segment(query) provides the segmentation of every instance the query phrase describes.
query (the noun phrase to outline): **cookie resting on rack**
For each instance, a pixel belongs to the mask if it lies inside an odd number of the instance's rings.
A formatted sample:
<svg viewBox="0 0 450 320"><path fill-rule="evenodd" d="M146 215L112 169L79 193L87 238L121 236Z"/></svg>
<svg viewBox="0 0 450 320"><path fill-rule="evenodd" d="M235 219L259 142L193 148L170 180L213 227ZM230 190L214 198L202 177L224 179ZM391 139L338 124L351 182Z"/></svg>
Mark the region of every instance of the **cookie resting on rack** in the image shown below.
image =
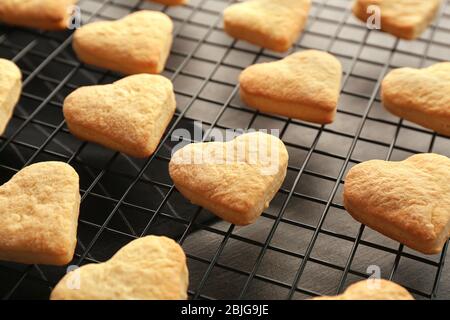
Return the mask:
<svg viewBox="0 0 450 320"><path fill-rule="evenodd" d="M450 137L450 62L441 62L424 69L402 68L391 71L385 78L382 83L382 100L386 109L392 113L400 117L423 126L436 132Z"/></svg>
<svg viewBox="0 0 450 320"><path fill-rule="evenodd" d="M440 7L442 0L355 0L353 7L353 12L355 16L364 22L366 22L377 13L381 14L380 25L381 29L399 38L410 40L416 39L421 35L434 19ZM373 8L379 8L379 10L375 9Z"/></svg>
<svg viewBox="0 0 450 320"><path fill-rule="evenodd" d="M18 172L6 183L0 187L0 260L31 264L65 265L71 261L73 257L76 243L77 223L79 212L80 200L78 175L71 166L63 162L40 162L26 167Z"/></svg>
<svg viewBox="0 0 450 320"><path fill-rule="evenodd" d="M12 116L14 108L19 100L22 88L22 75L20 69L11 61L4 59L0 59L0 135L4 133L6 127Z"/></svg>
<svg viewBox="0 0 450 320"><path fill-rule="evenodd" d="M435 154L418 154L399 162L375 160L364 162L353 167L349 172L345 180L344 193L344 205L346 209L355 219L371 228L424 254L437 254L441 251L450 234L450 159L444 156Z"/></svg>
<svg viewBox="0 0 450 320"><path fill-rule="evenodd" d="M62 30L68 28L72 14L74 4L79 0L0 0L0 22L12 25L48 30Z"/></svg>
<svg viewBox="0 0 450 320"><path fill-rule="evenodd" d="M159 73L163 70L171 48L173 24L170 18L164 13L155 11L143 10L128 15L120 20L112 21L104 21L94 22L83 26L74 32L73 43L73 48L79 59L85 63L106 69L119 72L125 74L154 73Z"/></svg>
<svg viewBox="0 0 450 320"><path fill-rule="evenodd" d="M370 279L357 282L348 287L343 294L335 296L325 296L315 298L311 300L414 300L411 294L403 287L391 281L380 279Z"/></svg>
<svg viewBox="0 0 450 320"><path fill-rule="evenodd" d="M279 61L256 64L245 69L240 76L240 93L242 101L248 105L261 111L321 124L331 123L335 117L339 97L342 69L340 62L333 56L325 52L314 50L308 50L292 54Z"/></svg>
<svg viewBox="0 0 450 320"><path fill-rule="evenodd" d="M228 222L238 225L247 225L253 223L269 205L281 186L286 175L288 160L288 153L282 141L274 136L264 133L256 132L242 135L228 142L213 142L189 144L174 153L169 164L169 173L177 189L188 199L193 203L202 206Z"/></svg>
<svg viewBox="0 0 450 320"><path fill-rule="evenodd" d="M185 255L182 248L173 240L165 237L148 236L134 240L121 248L112 258L105 262L96 264L87 264L65 275L59 282L51 293L51 300L181 300L187 299L187 291L189 278Z"/></svg>
<svg viewBox="0 0 450 320"><path fill-rule="evenodd" d="M156 149L176 109L176 102L172 84L170 80L160 75L140 74L126 77L112 84L81 87L70 94L65 100L63 106L64 115L70 132L77 137L83 140L91 141L132 156L142 158L150 156Z"/></svg>
<svg viewBox="0 0 450 320"><path fill-rule="evenodd" d="M288 50L298 38L306 23L310 6L310 0L251 0L234 4L225 9L224 14L224 30L231 36L237 39L243 40L258 46L278 52L284 52Z"/></svg>

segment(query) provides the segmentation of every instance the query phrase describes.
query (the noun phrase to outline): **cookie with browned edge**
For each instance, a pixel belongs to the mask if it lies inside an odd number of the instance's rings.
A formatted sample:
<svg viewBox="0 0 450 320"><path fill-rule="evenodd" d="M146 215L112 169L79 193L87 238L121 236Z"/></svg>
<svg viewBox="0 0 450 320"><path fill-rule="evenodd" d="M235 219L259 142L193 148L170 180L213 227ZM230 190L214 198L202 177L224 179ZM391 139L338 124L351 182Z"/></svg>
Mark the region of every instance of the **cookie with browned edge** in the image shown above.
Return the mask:
<svg viewBox="0 0 450 320"><path fill-rule="evenodd" d="M65 265L72 260L77 240L76 236L80 202L79 185L79 177L75 170L69 165L63 162L50 161L37 163L26 167L18 172L6 183L0 186L0 260L12 261L21 263L34 264Z"/></svg>
<svg viewBox="0 0 450 320"><path fill-rule="evenodd" d="M368 279L353 284L346 289L344 293L336 296L325 296L315 298L311 300L414 300L411 294L403 287L391 281L380 279Z"/></svg>
<svg viewBox="0 0 450 320"><path fill-rule="evenodd" d="M195 143L185 146L174 153L169 164L169 173L177 189L188 199L193 203L202 206L227 221L239 225L247 225L253 223L269 205L283 183L287 171L288 153L282 141L275 136L259 132L255 132L242 135L228 142L221 142Z"/></svg>
<svg viewBox="0 0 450 320"><path fill-rule="evenodd" d="M283 52L287 51L298 38L306 23L310 6L310 0L251 0L231 5L224 10L224 29L230 36L274 51Z"/></svg>
<svg viewBox="0 0 450 320"><path fill-rule="evenodd" d="M342 75L342 68L340 62L333 56L325 52L314 50L307 50L292 54L279 61L256 64L245 69L240 76L240 94L242 101L251 107L261 111L322 124L330 123L334 120L337 108Z"/></svg>
<svg viewBox="0 0 450 320"><path fill-rule="evenodd" d="M73 5L79 0L2 0L0 3L0 22L12 25L48 30L62 30L68 27L71 17L73 9Z"/></svg>
<svg viewBox="0 0 450 320"><path fill-rule="evenodd" d="M105 262L97 264L87 264L65 275L51 292L51 300L177 300L186 299L189 278L185 255L182 248L173 240L165 237L147 236L132 241L120 249L112 258Z"/></svg>
<svg viewBox="0 0 450 320"><path fill-rule="evenodd" d="M172 84L170 80L160 75L140 74L126 77L112 84L81 87L70 94L64 101L63 110L68 127L72 134L84 140L91 141L132 156L143 158L153 154L176 109L176 102Z"/></svg>
<svg viewBox="0 0 450 320"><path fill-rule="evenodd" d="M171 48L173 24L170 18L164 13L155 11L143 10L128 15L120 20L94 22L83 26L74 33L73 42L73 47L79 59L85 63L126 74L151 73L159 73L163 70Z"/></svg>
<svg viewBox="0 0 450 320"><path fill-rule="evenodd" d="M355 219L373 229L411 248L426 254L435 254L440 252L448 239L450 234L450 159L444 156L435 154L417 154L401 162L376 160L364 162L353 167L345 178L344 195L344 205L346 209Z"/></svg>
<svg viewBox="0 0 450 320"><path fill-rule="evenodd" d="M379 12L381 25L380 26L382 30L402 39L412 40L418 38L425 30L434 19L440 7L441 0L355 0L353 7L353 12L355 16L364 22L368 21L370 17ZM373 8L379 8L374 11Z"/></svg>
<svg viewBox="0 0 450 320"><path fill-rule="evenodd" d="M4 133L7 125L12 116L14 108L19 100L22 89L22 75L20 70L14 62L4 59L0 59L0 135Z"/></svg>
<svg viewBox="0 0 450 320"><path fill-rule="evenodd" d="M441 62L424 69L402 68L391 71L384 79L382 83L382 99L384 107L392 113L400 117L428 128L446 136L450 136L450 62Z"/></svg>

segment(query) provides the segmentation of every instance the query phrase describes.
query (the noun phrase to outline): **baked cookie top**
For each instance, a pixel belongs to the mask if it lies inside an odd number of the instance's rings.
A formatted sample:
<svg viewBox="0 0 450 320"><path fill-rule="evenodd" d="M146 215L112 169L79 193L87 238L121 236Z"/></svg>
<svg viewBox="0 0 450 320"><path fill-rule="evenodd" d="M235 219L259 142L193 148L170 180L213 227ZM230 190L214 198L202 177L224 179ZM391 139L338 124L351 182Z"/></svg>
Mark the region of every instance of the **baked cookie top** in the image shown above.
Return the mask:
<svg viewBox="0 0 450 320"><path fill-rule="evenodd" d="M0 58L0 106L1 108L8 99L10 92L11 94L11 89L16 83L22 79L22 73L15 63L9 60Z"/></svg>
<svg viewBox="0 0 450 320"><path fill-rule="evenodd" d="M6 59L0 58L0 68L1 72L0 83L0 90L4 91L8 91L4 89L7 88L9 83L21 78L22 77L20 69L17 66L14 62Z"/></svg>
<svg viewBox="0 0 450 320"><path fill-rule="evenodd" d="M450 126L450 62L442 62L423 69L405 68L396 69L390 72L384 79L382 83L382 94L383 100L402 108L410 110L415 110L425 114L438 115L444 118L448 119Z"/></svg>
<svg viewBox="0 0 450 320"><path fill-rule="evenodd" d="M323 51L311 50L307 50L292 54L281 60L273 62L257 64L250 66L243 71L240 76L240 85L247 93L279 101L295 103L312 106L318 109L331 110L336 109L339 96L342 73L342 68L340 62L333 56Z"/></svg>
<svg viewBox="0 0 450 320"><path fill-rule="evenodd" d="M347 288L343 294L335 296L327 296L315 298L312 300L414 300L411 294L403 287L391 281L380 279L368 279L353 284Z"/></svg>
<svg viewBox="0 0 450 320"><path fill-rule="evenodd" d="M345 180L344 193L344 204L346 209L358 220L372 228L416 250L430 254L440 252L450 233L450 170L450 161L447 157L435 154L419 154L399 162L390 162L378 160L367 161L357 165L350 170Z"/></svg>
<svg viewBox="0 0 450 320"><path fill-rule="evenodd" d="M53 30L54 29L65 29L68 25L69 19L72 13L70 9L72 5L78 2L78 0L2 0L0 3L0 20L6 23L15 25Z"/></svg>
<svg viewBox="0 0 450 320"><path fill-rule="evenodd" d="M13 176L10 181L0 187L0 259L8 260L25 263L37 263L62 265L71 261L75 248L78 212L80 199L79 190L79 176L72 167L66 163L49 161L37 163L26 167Z"/></svg>
<svg viewBox="0 0 450 320"><path fill-rule="evenodd" d="M287 168L288 153L282 141L274 136L259 132L254 132L239 136L227 142L219 142L197 143L190 144L175 152L169 164L170 175L179 189L188 191L196 197L200 197L208 204L220 211L235 212L233 216L221 216L226 220L239 225L245 225L254 222L269 204L285 177ZM196 202L195 198L190 200Z"/></svg>
<svg viewBox="0 0 450 320"><path fill-rule="evenodd" d="M229 27L237 31L232 33L232 36L244 37L247 41L257 41L258 44L273 50L282 52L288 50L299 34L304 25L307 18L310 6L310 0L251 0L232 5L225 9L224 14L224 18L225 30L228 32Z"/></svg>
<svg viewBox="0 0 450 320"><path fill-rule="evenodd" d="M75 126L81 130L86 130L95 135L102 136L104 140L112 140L117 146L122 146L126 149L133 149L133 155L142 156L152 153L158 144L167 123L164 119L171 119L176 107L173 86L170 80L160 75L140 74L126 77L112 84L81 87L73 92L65 99L63 109L65 118L71 130Z"/></svg>
<svg viewBox="0 0 450 320"><path fill-rule="evenodd" d="M10 100L11 91L16 84L21 81L22 75L20 70L15 63L9 60L4 59L0 58L0 107L3 111L6 107L5 103Z"/></svg>
<svg viewBox="0 0 450 320"><path fill-rule="evenodd" d="M103 263L85 265L65 275L56 286L51 295L52 300L173 300L187 299L188 273L185 255L182 248L173 240L165 237L147 236L133 241L123 247L110 259Z"/></svg>
<svg viewBox="0 0 450 320"><path fill-rule="evenodd" d="M361 20L365 21L374 13L368 12L368 7L374 5L380 7L381 17L381 29L398 37L408 39L415 39L423 32L435 17L442 1L440 0L355 0L353 8L354 14Z"/></svg>
<svg viewBox="0 0 450 320"><path fill-rule="evenodd" d="M166 14L156 11L142 10L128 15L120 20L95 22L85 25L77 30L74 34L73 45L75 51L82 61L127 74L146 73L158 73L162 71L166 59L169 52L172 41L172 36L173 24L170 18Z"/></svg>

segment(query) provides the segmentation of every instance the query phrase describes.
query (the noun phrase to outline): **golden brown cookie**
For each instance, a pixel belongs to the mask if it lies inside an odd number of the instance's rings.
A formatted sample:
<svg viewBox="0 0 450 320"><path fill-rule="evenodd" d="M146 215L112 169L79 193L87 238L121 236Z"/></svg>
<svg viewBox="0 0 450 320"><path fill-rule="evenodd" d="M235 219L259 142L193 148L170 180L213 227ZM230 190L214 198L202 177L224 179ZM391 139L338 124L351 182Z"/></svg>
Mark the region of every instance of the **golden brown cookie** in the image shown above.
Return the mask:
<svg viewBox="0 0 450 320"><path fill-rule="evenodd" d="M441 4L441 0L355 0L353 7L353 12L356 17L365 22L375 13L367 8L374 5L380 7L381 17L381 29L399 38L411 40L418 38L425 30L435 17Z"/></svg>
<svg viewBox="0 0 450 320"><path fill-rule="evenodd" d="M92 141L135 157L148 157L154 152L176 109L176 102L171 81L160 75L141 74L126 77L112 84L82 87L74 91L65 99L63 107L64 116L71 133L83 140Z"/></svg>
<svg viewBox="0 0 450 320"><path fill-rule="evenodd" d="M64 265L72 261L76 243L76 237L80 200L78 175L70 165L62 162L41 162L26 167L13 176L10 181L0 187L0 260L4 260L30 264Z"/></svg>
<svg viewBox="0 0 450 320"><path fill-rule="evenodd" d="M185 255L182 248L173 240L165 237L147 236L133 241L123 247L110 259L103 263L85 265L69 273L63 277L54 289L51 295L51 300L179 300L187 298L188 278L188 272Z"/></svg>
<svg viewBox="0 0 450 320"><path fill-rule="evenodd" d="M418 154L400 162L389 162L378 160L368 161L357 165L350 170L345 180L344 195L344 204L346 209L355 219L373 229L420 252L427 254L435 254L441 251L450 234L450 161L447 157L435 154Z"/></svg>
<svg viewBox="0 0 450 320"><path fill-rule="evenodd" d="M190 144L175 152L169 164L169 173L177 188L183 195L193 203L202 206L227 221L239 225L247 225L255 221L267 207L281 186L286 175L288 159L288 153L282 141L272 135L256 132L242 135L226 143L219 142L199 143Z"/></svg>
<svg viewBox="0 0 450 320"><path fill-rule="evenodd" d="M349 286L343 294L335 296L327 296L315 298L311 300L414 300L411 294L403 287L393 282L382 279L370 279L366 280L360 281Z"/></svg>
<svg viewBox="0 0 450 320"><path fill-rule="evenodd" d="M171 48L173 23L167 15L161 12L143 10L131 14L117 21L101 21L88 24L78 29L74 34L73 43L73 47L79 59L84 62L99 67L127 74L150 73L159 73L163 70Z"/></svg>
<svg viewBox="0 0 450 320"><path fill-rule="evenodd" d="M7 24L41 29L50 30L61 30L67 28L69 23L72 12L72 6L79 0L0 0L0 21Z"/></svg>
<svg viewBox="0 0 450 320"><path fill-rule="evenodd" d="M288 50L296 40L303 29L305 25L310 7L310 0L250 0L229 6L224 12L224 30L231 36L274 51L283 52Z"/></svg>
<svg viewBox="0 0 450 320"><path fill-rule="evenodd" d="M147 0L147 1L159 3L165 5L171 6L178 5L182 5L188 3L189 0Z"/></svg>
<svg viewBox="0 0 450 320"><path fill-rule="evenodd" d="M313 50L308 50L295 53L279 61L253 65L244 70L240 76L240 91L241 99L249 106L264 112L272 113L289 117L322 124L331 123L334 119L336 112L342 75L342 68L340 62L333 56L325 52Z"/></svg>
<svg viewBox="0 0 450 320"><path fill-rule="evenodd" d="M382 86L382 97L383 103L387 110L400 117L418 124L444 135L450 136L450 62L443 62L424 69L403 68L394 70L387 75L383 81Z"/></svg>
<svg viewBox="0 0 450 320"><path fill-rule="evenodd" d="M21 93L22 87L22 75L20 69L11 61L0 58L0 135L3 134L10 119L13 113L14 108L18 101Z"/></svg>

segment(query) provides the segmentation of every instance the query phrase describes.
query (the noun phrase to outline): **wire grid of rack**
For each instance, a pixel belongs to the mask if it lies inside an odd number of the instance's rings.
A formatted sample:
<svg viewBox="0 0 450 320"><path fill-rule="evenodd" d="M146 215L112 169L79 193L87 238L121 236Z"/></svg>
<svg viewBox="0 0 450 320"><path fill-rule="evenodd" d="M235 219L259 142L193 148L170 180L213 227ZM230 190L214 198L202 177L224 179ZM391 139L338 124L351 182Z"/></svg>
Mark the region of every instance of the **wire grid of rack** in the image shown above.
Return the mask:
<svg viewBox="0 0 450 320"><path fill-rule="evenodd" d="M164 74L174 82L177 99L177 111L156 153L148 159L137 160L90 143L79 141L70 135L64 123L61 110L63 98L78 86L108 83L120 79L120 75L82 64L76 59L71 48L71 32L45 32L0 26L0 57L12 59L19 65L24 75L23 94L7 130L0 142L0 175L2 184L24 166L38 161L55 160L69 162L79 173L82 199L76 254L72 264L83 265L107 260L121 247L135 238L149 234L171 236L182 245L187 255L190 272L189 296L193 299L304 299L319 295L341 293L349 284L367 277L374 271L405 286L419 299L450 298L450 271L444 265L448 245L439 256L423 256L357 223L344 211L341 195L345 174L351 166L369 159L401 160L415 153L434 152L450 156L450 139L388 114L380 105L379 92L381 79L392 68L404 66L419 67L450 59L450 1L445 1L436 21L418 41L406 42L377 31L370 31L351 15L349 0L314 0L307 27L291 52L310 48L330 51L341 61L344 67L342 90L336 121L331 125L319 126L274 115L262 114L243 105L239 99L237 80L241 70L253 63L280 59L281 55L229 38L223 31L221 13L233 0L191 0L187 6L169 7L139 0L79 0L84 23L99 20L113 20L139 9L162 10L173 19L175 26L173 47ZM171 151L177 142L176 133L179 128L189 129L200 128L206 133L201 139L208 140L209 129L279 129L290 155L287 179L271 204L255 224L245 227L236 227L191 204L176 191L167 173ZM5 299L47 299L52 288L66 272L66 267L39 266L0 262L0 296Z"/></svg>

